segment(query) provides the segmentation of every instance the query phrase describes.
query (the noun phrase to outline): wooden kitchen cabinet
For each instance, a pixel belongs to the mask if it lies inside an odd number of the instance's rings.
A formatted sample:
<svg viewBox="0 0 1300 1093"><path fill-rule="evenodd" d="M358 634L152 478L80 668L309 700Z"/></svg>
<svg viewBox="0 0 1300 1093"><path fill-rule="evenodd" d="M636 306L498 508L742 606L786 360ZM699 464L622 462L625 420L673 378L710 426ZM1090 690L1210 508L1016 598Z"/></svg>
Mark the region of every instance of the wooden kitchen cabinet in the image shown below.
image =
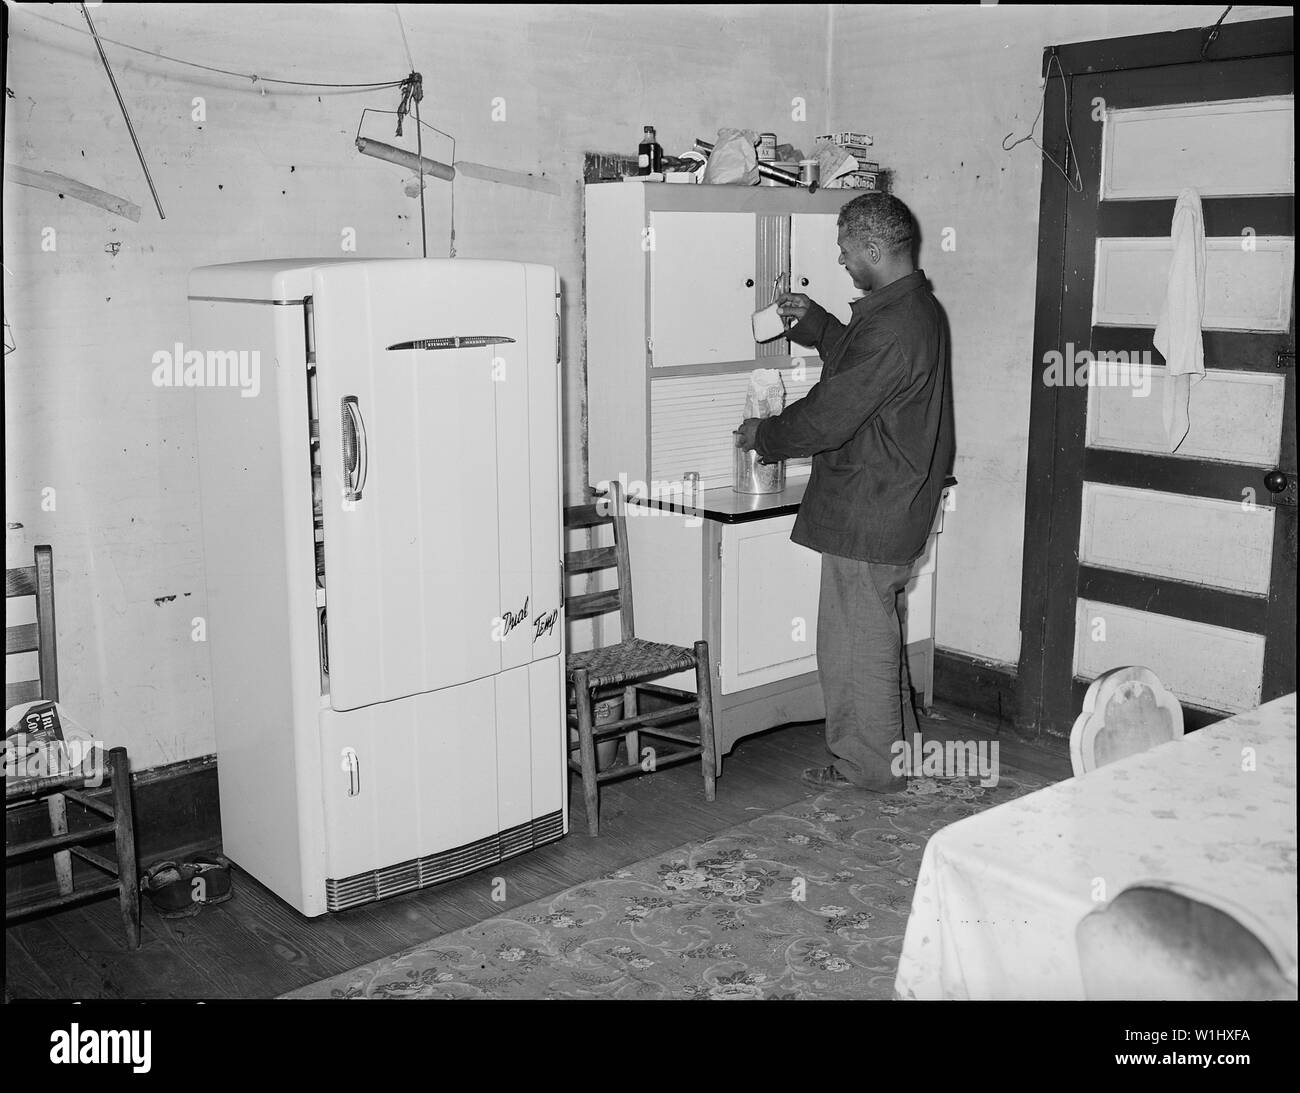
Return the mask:
<svg viewBox="0 0 1300 1093"><path fill-rule="evenodd" d="M732 483L731 432L742 418L749 373L758 366L782 369L789 403L802 397L820 377L821 362L814 351L779 339L760 345L753 341L751 313L771 303L777 280L811 296L844 322L850 319L849 303L858 293L838 261L836 217L841 205L861 191L821 191L813 196L803 189L626 182L586 185L584 209L589 482L596 484L623 476L631 493L638 483L680 482L688 472L698 473L705 488ZM809 460L788 461L787 479L807 477Z"/></svg>

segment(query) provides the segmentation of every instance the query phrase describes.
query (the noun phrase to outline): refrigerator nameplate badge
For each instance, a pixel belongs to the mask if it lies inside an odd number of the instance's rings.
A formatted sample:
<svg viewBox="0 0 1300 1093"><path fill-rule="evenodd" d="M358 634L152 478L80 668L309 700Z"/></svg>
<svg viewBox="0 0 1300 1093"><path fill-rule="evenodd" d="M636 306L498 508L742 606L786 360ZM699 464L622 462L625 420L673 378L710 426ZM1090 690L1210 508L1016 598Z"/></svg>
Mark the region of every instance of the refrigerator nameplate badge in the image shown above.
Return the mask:
<svg viewBox="0 0 1300 1093"><path fill-rule="evenodd" d="M474 348L497 344L515 343L515 339L510 337L481 335L479 336L456 336L425 339L396 343L387 347L388 351L413 350L432 350Z"/></svg>

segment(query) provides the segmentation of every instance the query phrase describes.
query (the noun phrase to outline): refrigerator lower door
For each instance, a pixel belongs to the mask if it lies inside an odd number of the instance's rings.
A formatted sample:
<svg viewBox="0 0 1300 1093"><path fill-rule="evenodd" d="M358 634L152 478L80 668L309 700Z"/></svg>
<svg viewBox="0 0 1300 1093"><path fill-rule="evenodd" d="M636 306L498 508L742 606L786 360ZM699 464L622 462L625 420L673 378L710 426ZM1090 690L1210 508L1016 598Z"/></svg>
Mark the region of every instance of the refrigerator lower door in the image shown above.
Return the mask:
<svg viewBox="0 0 1300 1093"><path fill-rule="evenodd" d="M519 837L503 837L505 856L527 849L544 838L523 839L523 832L535 837L543 833L528 826L537 820L544 825L567 817L567 783L564 667L561 655L500 674L496 679L498 775L498 810L502 832L519 832ZM568 830L566 820L555 835Z"/></svg>
<svg viewBox="0 0 1300 1093"><path fill-rule="evenodd" d="M566 829L561 662L559 657L484 679L349 712L321 711L326 848L325 863L326 910L335 911L430 885L482 868L561 836Z"/></svg>
<svg viewBox="0 0 1300 1093"><path fill-rule="evenodd" d="M322 773L325 795L327 883L347 885L349 878L360 877L361 888L378 887L370 899L420 885L418 859L441 850L472 845L499 832L496 783L495 680L490 678L348 712L322 711ZM395 867L400 875L370 877Z"/></svg>

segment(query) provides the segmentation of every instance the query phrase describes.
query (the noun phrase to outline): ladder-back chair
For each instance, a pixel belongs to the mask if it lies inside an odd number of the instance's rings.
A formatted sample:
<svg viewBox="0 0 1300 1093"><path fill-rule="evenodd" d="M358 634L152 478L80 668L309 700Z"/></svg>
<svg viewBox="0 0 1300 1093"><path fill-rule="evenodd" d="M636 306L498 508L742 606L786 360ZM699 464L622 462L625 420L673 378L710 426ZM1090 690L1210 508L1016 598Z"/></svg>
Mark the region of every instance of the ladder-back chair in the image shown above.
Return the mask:
<svg viewBox="0 0 1300 1093"><path fill-rule="evenodd" d="M130 772L126 749L118 747L108 752L104 779L109 785L90 790L85 769L6 779L6 804L45 799L52 834L13 845L6 837L6 865L43 855L53 855L57 895L6 901L6 922L114 893L119 896L122 918L131 948L140 947L140 911ZM36 598L36 622L10 626L6 619L6 655L37 653L38 678L6 682L6 709L28 701L59 701L52 553L49 545L36 546L34 566L6 570L6 600L27 596ZM101 821L69 833L66 808L69 799ZM74 855L109 876L77 885L70 860ZM111 839L116 843L116 861L107 858L84 845Z"/></svg>
<svg viewBox="0 0 1300 1093"><path fill-rule="evenodd" d="M620 630L619 643L566 655L566 680L574 692L576 707L569 715L570 726L578 729L579 759L569 758L569 767L582 777L589 833L599 835L599 784L630 774L648 772L700 757L707 801L715 798L715 749L713 701L707 641L696 641L692 649L635 637L631 578L624 500L618 483L612 483L608 495L565 510L565 529L612 527L613 544L565 553L566 576L611 571L616 574L617 587L566 598L566 616L569 622L617 612ZM596 738L622 734L627 744L627 762L599 772L596 753ZM623 718L598 727L594 724L593 701L622 690L624 701ZM696 693L648 682L686 670L695 671ZM698 739L662 726L697 716L700 728ZM638 700L642 696L671 701L666 707L641 714ZM641 752L641 736L668 743Z"/></svg>

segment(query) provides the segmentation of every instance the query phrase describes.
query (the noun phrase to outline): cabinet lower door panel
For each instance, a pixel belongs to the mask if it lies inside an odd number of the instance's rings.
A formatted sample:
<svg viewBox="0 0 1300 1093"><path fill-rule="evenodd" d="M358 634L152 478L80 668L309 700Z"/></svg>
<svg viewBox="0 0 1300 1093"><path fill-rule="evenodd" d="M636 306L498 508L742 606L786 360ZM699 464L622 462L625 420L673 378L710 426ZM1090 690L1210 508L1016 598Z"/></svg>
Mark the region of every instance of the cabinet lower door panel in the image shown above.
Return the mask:
<svg viewBox="0 0 1300 1093"><path fill-rule="evenodd" d="M908 644L933 638L932 625L934 575L931 571L912 578L905 588L906 620L904 631Z"/></svg>
<svg viewBox="0 0 1300 1093"><path fill-rule="evenodd" d="M721 604L722 633L721 686L725 695L816 670L816 634L820 579L820 555L789 541L794 516L726 527L723 533Z"/></svg>
<svg viewBox="0 0 1300 1093"><path fill-rule="evenodd" d="M789 541L795 517L787 516L724 528L721 570L721 690L726 695L817 670L816 633L820 592L821 555ZM904 640L908 644L933 639L933 606L936 536L932 534L925 551L913 567L914 576L906 587Z"/></svg>

